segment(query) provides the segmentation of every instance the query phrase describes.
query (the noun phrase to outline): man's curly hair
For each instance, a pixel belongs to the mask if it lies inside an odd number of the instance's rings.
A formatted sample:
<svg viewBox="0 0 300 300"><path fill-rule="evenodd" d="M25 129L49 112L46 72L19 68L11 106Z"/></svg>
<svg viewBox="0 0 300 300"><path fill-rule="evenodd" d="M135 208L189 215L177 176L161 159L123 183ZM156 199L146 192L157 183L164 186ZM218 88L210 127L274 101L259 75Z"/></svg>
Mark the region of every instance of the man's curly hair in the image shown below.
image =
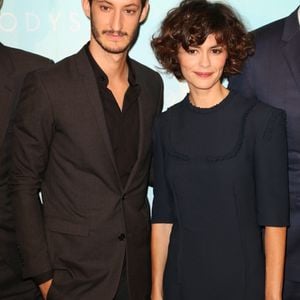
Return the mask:
<svg viewBox="0 0 300 300"><path fill-rule="evenodd" d="M184 79L180 69L178 58L178 50L181 46L187 51L191 46L196 47L203 44L209 34L214 34L218 44L225 46L228 53L228 57L224 68L223 77L234 74L239 73L246 58L254 53L254 43L252 35L247 32L243 24L230 6L220 3L211 3L205 0L183 0L179 6L169 11L166 17L163 21L157 36L152 38L151 45L159 62L166 71L175 75L177 79L182 80Z"/></svg>

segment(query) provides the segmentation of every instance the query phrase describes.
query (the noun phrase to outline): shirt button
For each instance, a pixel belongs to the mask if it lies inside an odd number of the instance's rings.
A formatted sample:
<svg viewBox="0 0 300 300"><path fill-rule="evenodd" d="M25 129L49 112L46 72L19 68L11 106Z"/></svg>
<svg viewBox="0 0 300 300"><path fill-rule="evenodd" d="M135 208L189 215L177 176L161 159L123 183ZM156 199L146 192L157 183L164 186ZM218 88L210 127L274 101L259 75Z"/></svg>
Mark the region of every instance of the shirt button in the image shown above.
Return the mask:
<svg viewBox="0 0 300 300"><path fill-rule="evenodd" d="M119 235L118 238L120 241L124 241L125 237L125 234L123 233Z"/></svg>

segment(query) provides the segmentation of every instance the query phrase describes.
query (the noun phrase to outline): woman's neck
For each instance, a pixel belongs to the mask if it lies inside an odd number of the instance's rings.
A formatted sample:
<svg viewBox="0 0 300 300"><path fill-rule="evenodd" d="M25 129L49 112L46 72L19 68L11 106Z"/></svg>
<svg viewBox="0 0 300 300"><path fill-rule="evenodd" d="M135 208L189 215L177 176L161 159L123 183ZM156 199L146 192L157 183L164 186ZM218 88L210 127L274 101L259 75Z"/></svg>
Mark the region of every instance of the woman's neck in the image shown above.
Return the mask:
<svg viewBox="0 0 300 300"><path fill-rule="evenodd" d="M215 87L216 88L208 89L199 89L191 88L190 91L190 101L194 106L204 108L209 108L214 106L218 104L229 94L229 90L225 88L221 83L220 85Z"/></svg>

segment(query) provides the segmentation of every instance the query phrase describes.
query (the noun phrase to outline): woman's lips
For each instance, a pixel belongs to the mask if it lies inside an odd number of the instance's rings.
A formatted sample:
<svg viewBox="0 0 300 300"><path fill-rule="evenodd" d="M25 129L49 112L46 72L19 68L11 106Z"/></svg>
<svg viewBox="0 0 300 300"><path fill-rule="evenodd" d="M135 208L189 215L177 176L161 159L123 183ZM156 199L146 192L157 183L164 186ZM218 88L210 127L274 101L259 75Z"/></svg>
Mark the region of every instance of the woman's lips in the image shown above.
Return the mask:
<svg viewBox="0 0 300 300"><path fill-rule="evenodd" d="M214 72L194 72L197 76L202 78L206 78L210 77L213 73Z"/></svg>

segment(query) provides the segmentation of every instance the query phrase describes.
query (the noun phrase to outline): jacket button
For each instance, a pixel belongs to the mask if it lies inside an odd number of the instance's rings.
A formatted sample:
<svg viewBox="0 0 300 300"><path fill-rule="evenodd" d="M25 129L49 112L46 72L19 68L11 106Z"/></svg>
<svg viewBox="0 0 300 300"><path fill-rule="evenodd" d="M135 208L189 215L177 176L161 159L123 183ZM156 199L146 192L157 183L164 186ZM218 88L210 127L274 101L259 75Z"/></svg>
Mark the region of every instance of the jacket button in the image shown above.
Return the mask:
<svg viewBox="0 0 300 300"><path fill-rule="evenodd" d="M126 194L124 194L121 199L124 201L126 198Z"/></svg>
<svg viewBox="0 0 300 300"><path fill-rule="evenodd" d="M119 235L118 238L120 241L124 241L125 237L125 234L123 233Z"/></svg>

